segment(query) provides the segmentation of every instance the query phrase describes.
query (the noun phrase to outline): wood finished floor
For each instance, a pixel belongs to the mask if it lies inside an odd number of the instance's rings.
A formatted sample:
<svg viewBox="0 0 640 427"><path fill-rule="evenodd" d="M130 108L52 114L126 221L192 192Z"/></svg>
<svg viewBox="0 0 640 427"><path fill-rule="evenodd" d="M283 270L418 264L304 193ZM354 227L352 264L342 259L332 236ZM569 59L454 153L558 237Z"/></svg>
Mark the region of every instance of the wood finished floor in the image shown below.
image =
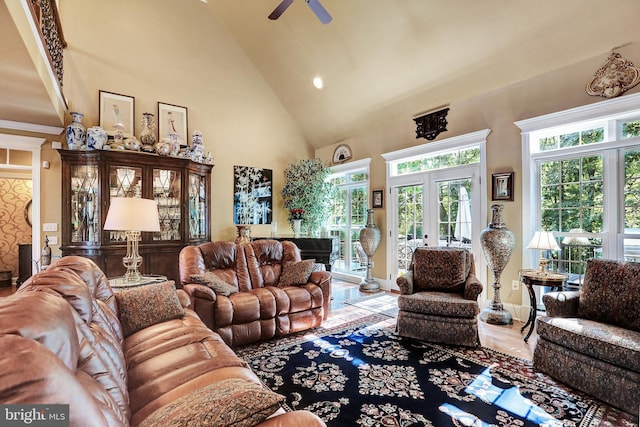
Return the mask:
<svg viewBox="0 0 640 427"><path fill-rule="evenodd" d="M537 337L535 331L531 336L528 343L524 342L524 335L519 331L523 324L515 319L513 325L492 325L478 320L480 339L482 346L513 356L524 359L531 360ZM373 295L370 293L360 292L358 284L338 280L334 278L332 281L332 297L331 312L327 321L330 323L339 322L341 318L345 318L350 314L360 313L364 315L368 313L365 311L361 311L353 306L344 304L344 300ZM386 294L395 295L391 292Z"/></svg>

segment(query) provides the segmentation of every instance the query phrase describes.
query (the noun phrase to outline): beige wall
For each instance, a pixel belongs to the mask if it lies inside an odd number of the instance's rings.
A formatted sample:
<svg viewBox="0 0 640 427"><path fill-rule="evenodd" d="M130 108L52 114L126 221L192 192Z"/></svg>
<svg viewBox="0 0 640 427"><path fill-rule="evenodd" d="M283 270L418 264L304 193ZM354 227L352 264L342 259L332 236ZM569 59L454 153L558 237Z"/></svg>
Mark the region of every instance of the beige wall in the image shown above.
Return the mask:
<svg viewBox="0 0 640 427"><path fill-rule="evenodd" d="M212 175L212 239L232 240L234 236L232 215L233 193L233 165L271 168L274 172L274 216L281 231L290 230L279 194L283 184L283 170L290 161L315 155L329 161L337 143L347 143L352 149L355 160L371 157L371 189L383 189L385 185L385 164L380 154L424 143L415 139L415 125L411 117L399 120L385 116L384 110L378 112L380 126L343 141L338 141L314 152L272 91L205 4L197 1L151 0L124 1L66 0L60 4L65 36L69 45L65 52L65 93L71 110L85 113L84 124L88 127L98 123L98 91L103 90L135 96L136 134L140 131L140 119L143 112L157 113L157 101L186 106L189 113L189 133L197 129L203 132L206 150L212 152L216 163ZM586 94L585 85L607 58L608 51L598 57L484 94L477 94L472 81L454 82L399 100L415 107L416 114L439 105L449 104L448 131L440 135L438 140L487 128L492 130L488 140L487 186L492 173L512 170L516 172L515 202L504 202L507 225L516 233L518 245L503 275L502 284L507 288L522 264L522 225L520 220L523 201L521 197L521 143L519 130L512 122L603 100ZM60 222L60 156L46 144L41 159L51 162L51 169L42 171L42 222ZM376 252L374 276L388 277L384 249ZM640 63L640 44L632 42L618 51L634 62ZM503 292L503 300L520 304L520 294ZM385 210L376 210L376 224L386 224ZM270 226L255 226L253 235L269 234ZM467 88L468 97L460 94L461 87Z"/></svg>
<svg viewBox="0 0 640 427"><path fill-rule="evenodd" d="M85 113L83 124L88 127L99 124L98 101L99 89L135 97L136 136L140 133L142 112L157 113L157 101L188 107L189 135L196 129L202 132L206 151L211 151L215 165L212 174L212 239L232 240L236 234L233 224L233 165L239 165L274 169L274 203L279 230L289 230L279 191L284 181L283 171L288 162L312 156L313 152L284 108L252 64L218 22L207 5L198 1L152 0L66 0L60 3L62 22L68 47L65 51L65 72L64 91L69 103L69 110ZM51 161L52 167L43 178L43 216L50 212L59 212L59 198L50 197L44 188L60 181L60 162L57 153L44 151L42 159ZM253 235L269 235L271 227L265 225L254 227Z"/></svg>
<svg viewBox="0 0 640 427"><path fill-rule="evenodd" d="M522 197L521 138L519 129L513 122L604 100L586 94L585 87L595 71L607 60L608 51L598 57L482 95L450 102L447 131L439 135L436 141L484 129L491 129L487 144L487 176L483 181L487 186L487 195L491 194L491 174L513 170L515 174L514 202L503 202L506 225L515 233L517 241L516 248L501 278L503 301L516 304L521 304L521 292L511 292L511 281L519 279L517 272L522 266L522 241L531 237L522 235L521 213L523 205L527 203ZM401 121L389 123L352 138L339 142L350 145L354 160L371 157L371 189L383 189L385 185L385 163L380 154L426 143L427 139L415 139L415 125L411 116ZM428 105L441 105L446 103L446 88L440 88L435 91L418 94L401 102ZM388 277L384 250L378 250L374 257L375 265L374 276L380 278ZM636 63L640 63L640 45L636 43L619 50L622 55ZM316 150L316 156L329 161L338 143ZM375 210L376 224L386 226L385 210ZM476 260L477 265L486 268L485 260ZM490 215L489 205L493 202L486 200L488 216ZM381 249L386 245L384 229ZM627 93L639 92L640 88L636 87ZM492 280L492 275L488 273L488 281Z"/></svg>

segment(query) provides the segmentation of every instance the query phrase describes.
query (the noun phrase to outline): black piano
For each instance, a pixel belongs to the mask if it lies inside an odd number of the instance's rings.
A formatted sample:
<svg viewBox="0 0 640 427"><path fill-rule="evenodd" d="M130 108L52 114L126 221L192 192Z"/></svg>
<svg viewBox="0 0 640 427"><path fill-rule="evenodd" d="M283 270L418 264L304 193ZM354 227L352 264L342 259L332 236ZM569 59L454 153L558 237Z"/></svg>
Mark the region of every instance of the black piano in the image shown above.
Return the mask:
<svg viewBox="0 0 640 427"><path fill-rule="evenodd" d="M259 240L270 239L280 241L291 241L301 250L301 259L315 259L316 262L325 264L326 270L331 272L331 264L338 258L339 252L339 242L338 237L329 237L325 238L319 237L284 237L252 237L252 240Z"/></svg>

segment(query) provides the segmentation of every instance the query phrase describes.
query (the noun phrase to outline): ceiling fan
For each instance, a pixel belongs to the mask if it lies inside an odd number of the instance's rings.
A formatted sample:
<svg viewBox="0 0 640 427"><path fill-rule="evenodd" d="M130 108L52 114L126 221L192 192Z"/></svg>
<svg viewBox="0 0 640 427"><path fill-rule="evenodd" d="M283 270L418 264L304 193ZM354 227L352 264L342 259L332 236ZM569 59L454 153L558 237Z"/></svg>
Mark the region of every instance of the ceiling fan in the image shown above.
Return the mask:
<svg viewBox="0 0 640 427"><path fill-rule="evenodd" d="M320 4L319 0L305 0L309 7L323 24L327 24L331 22L332 18L324 7ZM292 4L294 0L283 0L273 11L268 17L269 19L273 20L277 20L288 8Z"/></svg>

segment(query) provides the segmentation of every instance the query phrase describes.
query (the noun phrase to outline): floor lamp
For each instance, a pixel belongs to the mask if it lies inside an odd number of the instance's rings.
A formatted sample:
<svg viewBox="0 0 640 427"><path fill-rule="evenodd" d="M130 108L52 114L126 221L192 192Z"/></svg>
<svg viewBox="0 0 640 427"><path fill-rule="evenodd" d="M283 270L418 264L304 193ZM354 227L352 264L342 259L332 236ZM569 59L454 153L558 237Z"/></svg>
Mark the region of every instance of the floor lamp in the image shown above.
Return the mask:
<svg viewBox="0 0 640 427"><path fill-rule="evenodd" d="M115 197L111 198L109 210L104 225L104 230L124 231L127 239L127 252L123 259L123 263L127 270L124 276L125 283L132 283L140 281L141 276L138 269L142 262L142 258L139 254L138 247L141 232L160 232L157 202L154 200L139 198Z"/></svg>

